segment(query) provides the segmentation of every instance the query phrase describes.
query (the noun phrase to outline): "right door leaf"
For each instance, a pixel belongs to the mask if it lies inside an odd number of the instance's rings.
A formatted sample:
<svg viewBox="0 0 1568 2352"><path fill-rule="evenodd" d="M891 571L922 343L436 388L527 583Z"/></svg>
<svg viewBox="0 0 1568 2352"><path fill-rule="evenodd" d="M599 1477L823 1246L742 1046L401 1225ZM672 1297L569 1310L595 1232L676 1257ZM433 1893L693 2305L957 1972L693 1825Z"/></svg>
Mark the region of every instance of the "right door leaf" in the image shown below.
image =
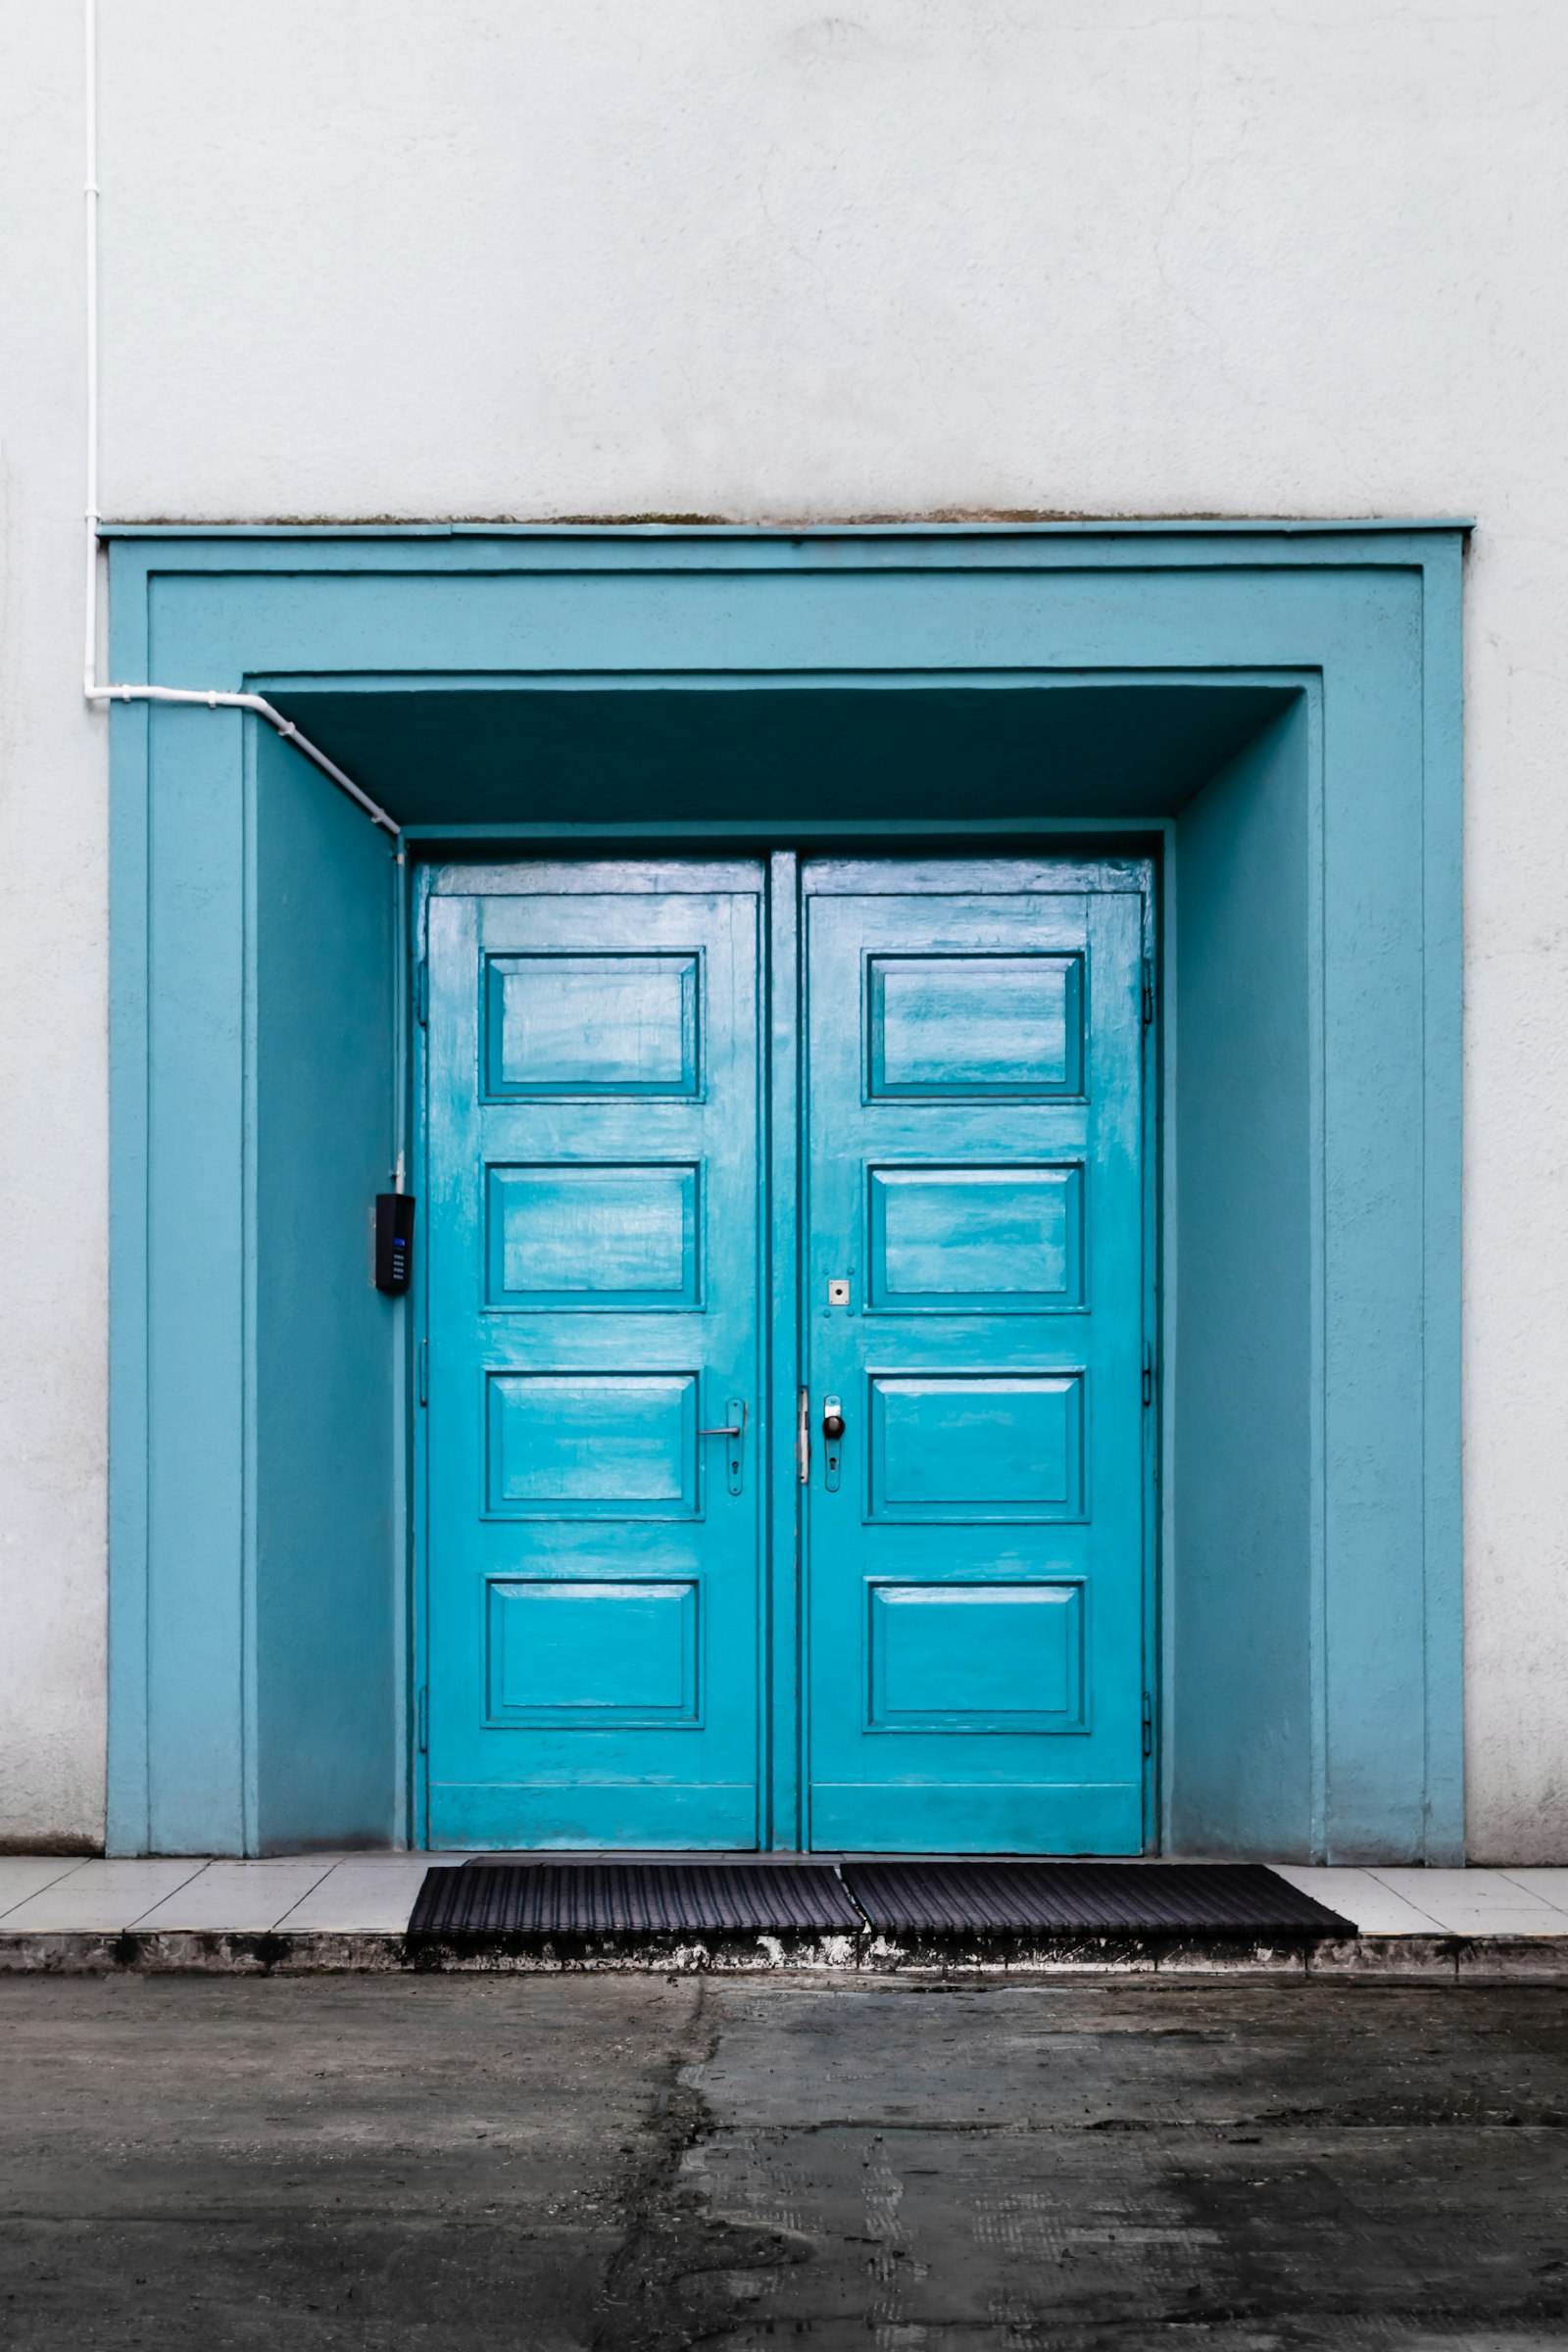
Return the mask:
<svg viewBox="0 0 1568 2352"><path fill-rule="evenodd" d="M824 863L806 869L807 1352L810 1393L843 1400L842 1473L831 1488L818 1470L808 1491L807 1554L811 1843L821 1849L1136 1853L1143 1843L1143 1654L1145 1614L1143 895L1124 878L1105 889L1021 887L1004 865L881 871ZM830 1299L828 1281L849 1269L849 1301Z"/></svg>

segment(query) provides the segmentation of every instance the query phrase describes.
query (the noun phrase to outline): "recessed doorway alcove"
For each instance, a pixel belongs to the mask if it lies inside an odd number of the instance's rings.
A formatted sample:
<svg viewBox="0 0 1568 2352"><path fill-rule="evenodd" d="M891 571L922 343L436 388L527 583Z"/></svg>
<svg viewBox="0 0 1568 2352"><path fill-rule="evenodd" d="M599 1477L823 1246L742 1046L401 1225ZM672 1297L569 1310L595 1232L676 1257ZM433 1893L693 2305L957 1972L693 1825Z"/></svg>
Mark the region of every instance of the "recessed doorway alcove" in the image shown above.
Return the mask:
<svg viewBox="0 0 1568 2352"><path fill-rule="evenodd" d="M1182 1853L1454 1860L1462 1850L1457 1456L1458 928L1457 535L1453 530L1161 531L116 534L112 572L114 676L265 692L404 826L396 848L270 729L221 710L116 708L112 1849L232 1852L419 1839L420 1522L416 1308L369 1286L366 1215L410 1135L416 881L425 860L752 853L1147 857L1157 874L1157 1560L1148 1656L1155 1776L1149 1843Z"/></svg>

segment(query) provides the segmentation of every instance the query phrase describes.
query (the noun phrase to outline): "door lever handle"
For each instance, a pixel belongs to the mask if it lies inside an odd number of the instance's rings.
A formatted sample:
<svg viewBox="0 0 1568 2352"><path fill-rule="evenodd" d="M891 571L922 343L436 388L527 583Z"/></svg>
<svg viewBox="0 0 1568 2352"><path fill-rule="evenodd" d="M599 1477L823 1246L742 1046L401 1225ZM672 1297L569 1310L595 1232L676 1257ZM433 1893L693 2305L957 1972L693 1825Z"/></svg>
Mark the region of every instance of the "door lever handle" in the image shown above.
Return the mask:
<svg viewBox="0 0 1568 2352"><path fill-rule="evenodd" d="M698 1437L722 1436L727 1440L726 1480L728 1493L739 1495L743 1489L745 1432L748 1418L748 1408L745 1400L732 1397L725 1399L726 1423L710 1427L699 1428L696 1433Z"/></svg>

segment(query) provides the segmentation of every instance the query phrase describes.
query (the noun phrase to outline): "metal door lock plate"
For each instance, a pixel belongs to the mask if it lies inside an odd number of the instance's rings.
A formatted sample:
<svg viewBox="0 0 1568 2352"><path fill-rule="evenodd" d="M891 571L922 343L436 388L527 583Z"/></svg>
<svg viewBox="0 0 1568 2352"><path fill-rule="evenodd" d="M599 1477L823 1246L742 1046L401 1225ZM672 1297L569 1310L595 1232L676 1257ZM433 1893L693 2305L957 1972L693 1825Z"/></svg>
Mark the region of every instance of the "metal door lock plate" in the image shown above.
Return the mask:
<svg viewBox="0 0 1568 2352"><path fill-rule="evenodd" d="M848 1305L850 1301L850 1282L843 1278L835 1278L828 1281L828 1302L830 1306L841 1306Z"/></svg>
<svg viewBox="0 0 1568 2352"><path fill-rule="evenodd" d="M836 1493L840 1486L843 1439L845 1430L841 1398L835 1395L823 1397L824 1486L827 1492Z"/></svg>

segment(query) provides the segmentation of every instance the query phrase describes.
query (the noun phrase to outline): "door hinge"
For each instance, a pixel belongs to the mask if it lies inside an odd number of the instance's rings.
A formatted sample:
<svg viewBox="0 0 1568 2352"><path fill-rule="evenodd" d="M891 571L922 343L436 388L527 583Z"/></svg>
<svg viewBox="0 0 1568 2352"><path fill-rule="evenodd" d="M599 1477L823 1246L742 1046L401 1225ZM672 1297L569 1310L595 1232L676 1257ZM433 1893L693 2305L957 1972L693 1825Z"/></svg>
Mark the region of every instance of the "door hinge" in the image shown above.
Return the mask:
<svg viewBox="0 0 1568 2352"><path fill-rule="evenodd" d="M423 1754L428 1752L428 1686L420 1685L416 1692L416 1751Z"/></svg>
<svg viewBox="0 0 1568 2352"><path fill-rule="evenodd" d="M416 1365L416 1390L417 1401L420 1406L426 1406L428 1399L428 1339L420 1339L417 1345Z"/></svg>
<svg viewBox="0 0 1568 2352"><path fill-rule="evenodd" d="M1144 1692L1142 1702L1142 1752L1145 1759L1151 1758L1152 1753L1152 1693Z"/></svg>
<svg viewBox="0 0 1568 2352"><path fill-rule="evenodd" d="M415 1006L416 1022L421 1026L426 1026L428 1015L428 967L426 959L422 957L416 964L415 983Z"/></svg>
<svg viewBox="0 0 1568 2352"><path fill-rule="evenodd" d="M1145 957L1142 966L1142 1019L1144 1027L1149 1027L1153 1023L1155 1003L1153 965L1152 959Z"/></svg>
<svg viewBox="0 0 1568 2352"><path fill-rule="evenodd" d="M1142 1370L1142 1403L1146 1409L1152 1406L1154 1394L1154 1360L1152 1345L1146 1342Z"/></svg>

